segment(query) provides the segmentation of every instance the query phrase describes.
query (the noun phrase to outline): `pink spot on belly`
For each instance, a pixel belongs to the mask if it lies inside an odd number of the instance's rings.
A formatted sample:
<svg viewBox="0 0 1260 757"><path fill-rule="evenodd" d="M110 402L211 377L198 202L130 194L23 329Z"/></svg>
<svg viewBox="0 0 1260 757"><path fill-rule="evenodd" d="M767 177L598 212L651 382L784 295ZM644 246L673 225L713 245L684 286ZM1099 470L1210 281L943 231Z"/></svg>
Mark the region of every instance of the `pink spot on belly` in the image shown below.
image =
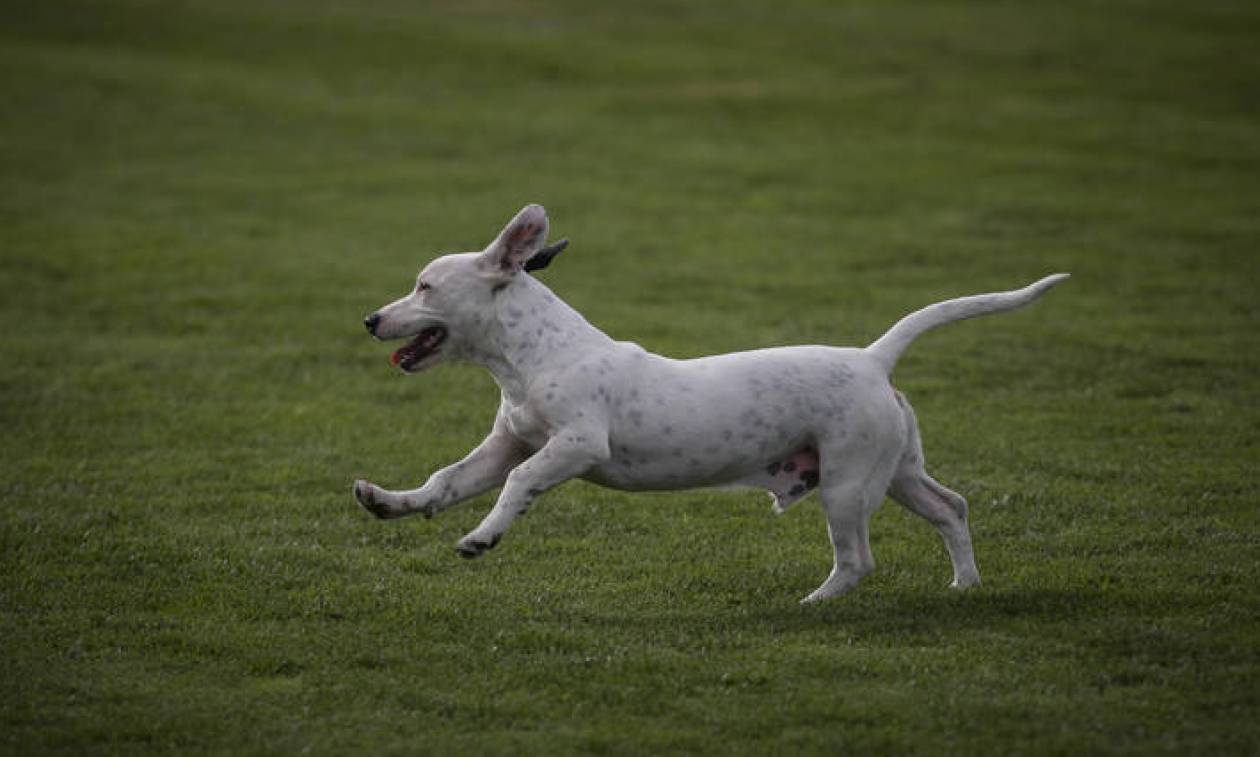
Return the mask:
<svg viewBox="0 0 1260 757"><path fill-rule="evenodd" d="M820 468L818 454L812 445L807 445L783 460L772 463L766 469L767 476L764 485L770 492L774 500L774 508L781 512L805 496L818 485L820 477Z"/></svg>

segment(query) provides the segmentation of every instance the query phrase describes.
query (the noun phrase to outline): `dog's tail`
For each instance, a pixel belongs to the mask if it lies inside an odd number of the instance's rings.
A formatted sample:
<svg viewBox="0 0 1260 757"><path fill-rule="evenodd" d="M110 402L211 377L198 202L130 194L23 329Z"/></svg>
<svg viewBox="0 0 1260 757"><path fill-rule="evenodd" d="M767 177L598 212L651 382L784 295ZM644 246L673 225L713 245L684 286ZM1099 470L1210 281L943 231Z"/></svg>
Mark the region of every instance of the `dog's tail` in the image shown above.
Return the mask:
<svg viewBox="0 0 1260 757"><path fill-rule="evenodd" d="M913 340L928 330L953 322L978 316L1014 310L1029 304L1071 274L1058 273L1046 277L1022 289L998 293L981 294L943 301L926 307L904 317L882 336L869 346L866 351L878 361L890 374L900 356Z"/></svg>

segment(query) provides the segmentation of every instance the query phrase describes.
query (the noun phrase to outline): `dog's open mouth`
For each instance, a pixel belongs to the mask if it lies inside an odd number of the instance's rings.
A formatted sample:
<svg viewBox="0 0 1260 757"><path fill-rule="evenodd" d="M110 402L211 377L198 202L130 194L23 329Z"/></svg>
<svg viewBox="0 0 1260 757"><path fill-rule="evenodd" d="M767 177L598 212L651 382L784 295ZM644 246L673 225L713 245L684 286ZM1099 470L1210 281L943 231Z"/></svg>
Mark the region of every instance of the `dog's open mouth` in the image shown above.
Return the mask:
<svg viewBox="0 0 1260 757"><path fill-rule="evenodd" d="M424 329L409 343L392 353L391 362L405 371L413 371L424 361L438 352L447 337L447 330L441 326L432 326Z"/></svg>

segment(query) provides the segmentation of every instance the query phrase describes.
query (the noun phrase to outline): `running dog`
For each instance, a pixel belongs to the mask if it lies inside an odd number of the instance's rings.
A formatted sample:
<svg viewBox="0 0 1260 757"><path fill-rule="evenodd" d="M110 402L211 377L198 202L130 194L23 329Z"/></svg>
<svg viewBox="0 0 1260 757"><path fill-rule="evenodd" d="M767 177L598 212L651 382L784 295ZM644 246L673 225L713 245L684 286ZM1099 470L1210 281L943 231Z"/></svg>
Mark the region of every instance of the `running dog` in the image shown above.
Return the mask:
<svg viewBox="0 0 1260 757"><path fill-rule="evenodd" d="M907 400L890 384L890 374L906 346L927 330L970 317L1013 310L1033 301L1068 275L1056 273L1019 290L963 297L938 303L908 315L866 348L815 346L778 347L685 360L670 359L605 335L527 272L546 266L566 242L547 247L548 218L543 207L531 204L520 211L484 251L442 255L421 270L413 292L367 316L365 328L379 340L409 339L391 358L402 371L416 373L453 359L485 365L501 388L501 402L490 434L466 458L434 473L420 489L392 492L362 480L353 484L356 500L379 519L418 514L430 517L501 485L494 509L455 546L461 556L474 558L495 547L514 520L545 492L575 477L620 490L656 490L732 486L768 489L778 513L817 489L825 512L835 561L827 580L801 601L813 602L845 593L875 567L867 537L869 518L886 494L931 523L940 532L952 562L954 588L978 585L965 499L927 475L915 416Z"/></svg>

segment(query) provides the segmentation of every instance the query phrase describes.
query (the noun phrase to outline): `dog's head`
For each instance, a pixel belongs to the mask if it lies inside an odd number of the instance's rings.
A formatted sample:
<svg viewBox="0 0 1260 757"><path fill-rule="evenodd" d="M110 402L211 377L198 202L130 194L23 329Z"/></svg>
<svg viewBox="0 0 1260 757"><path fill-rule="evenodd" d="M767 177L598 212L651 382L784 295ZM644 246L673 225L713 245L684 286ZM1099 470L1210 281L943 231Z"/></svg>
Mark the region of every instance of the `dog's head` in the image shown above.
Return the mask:
<svg viewBox="0 0 1260 757"><path fill-rule="evenodd" d="M392 362L408 373L420 372L449 358L464 355L487 324L494 298L523 272L543 268L568 244L566 240L544 247L548 229L546 210L535 203L522 209L507 225L493 242L482 251L444 255L432 261L418 275L415 287L409 294L367 316L363 322L370 333L380 340L409 339L408 343L393 353Z"/></svg>

